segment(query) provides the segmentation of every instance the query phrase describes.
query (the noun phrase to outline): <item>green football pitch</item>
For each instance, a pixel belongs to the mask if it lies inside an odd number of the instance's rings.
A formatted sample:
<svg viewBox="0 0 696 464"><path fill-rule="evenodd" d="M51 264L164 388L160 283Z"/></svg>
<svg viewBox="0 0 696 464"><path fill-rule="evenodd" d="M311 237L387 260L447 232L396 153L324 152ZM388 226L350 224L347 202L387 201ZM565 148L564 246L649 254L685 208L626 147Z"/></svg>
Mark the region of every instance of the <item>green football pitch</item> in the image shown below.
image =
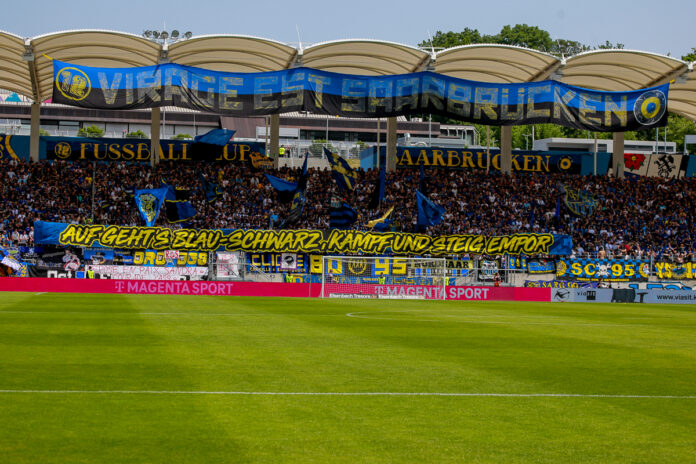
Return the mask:
<svg viewBox="0 0 696 464"><path fill-rule="evenodd" d="M679 463L696 462L696 306L607 305L381 300L364 301L220 297L3 293L0 300L0 463L235 463L239 462L444 463Z"/></svg>

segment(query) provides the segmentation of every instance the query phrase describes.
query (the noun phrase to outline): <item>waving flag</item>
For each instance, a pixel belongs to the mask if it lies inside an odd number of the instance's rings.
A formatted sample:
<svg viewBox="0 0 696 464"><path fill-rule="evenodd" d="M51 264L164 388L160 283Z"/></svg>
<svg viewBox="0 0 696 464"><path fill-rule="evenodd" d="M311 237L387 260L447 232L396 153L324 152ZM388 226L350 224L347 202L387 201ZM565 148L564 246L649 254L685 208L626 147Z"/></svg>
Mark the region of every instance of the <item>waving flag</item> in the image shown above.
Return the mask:
<svg viewBox="0 0 696 464"><path fill-rule="evenodd" d="M348 203L338 198L334 198L331 203L330 216L330 229L348 229L351 225L357 221L358 215L357 211L351 207Z"/></svg>
<svg viewBox="0 0 696 464"><path fill-rule="evenodd" d="M417 222L418 226L430 226L439 224L442 222L445 209L441 206L434 203L418 191L416 191L417 199L417 207L418 213Z"/></svg>
<svg viewBox="0 0 696 464"><path fill-rule="evenodd" d="M287 203L293 200L297 191L303 191L306 189L308 173L307 163L308 153L305 158L300 176L297 182L292 182L271 175L266 173L265 176L271 185L277 192L279 201L283 203Z"/></svg>
<svg viewBox="0 0 696 464"><path fill-rule="evenodd" d="M374 230L382 232L386 230L390 227L392 222L389 218L390 215L393 211L394 207L392 206L384 215L367 223L367 227Z"/></svg>
<svg viewBox="0 0 696 464"><path fill-rule="evenodd" d="M213 129L205 134L199 135L194 138L194 144L199 143L206 143L204 144L223 146L227 144L232 138L236 131L232 130L224 129Z"/></svg>
<svg viewBox="0 0 696 464"><path fill-rule="evenodd" d="M216 201L223 193L221 187L217 184L213 182L209 181L201 174L200 176L201 188L205 196L208 203L212 203Z"/></svg>
<svg viewBox="0 0 696 464"><path fill-rule="evenodd" d="M297 190L294 195L289 213L279 226L281 229L293 224L297 223L300 219L302 215L303 210L305 203L305 198L304 194L302 190Z"/></svg>
<svg viewBox="0 0 696 464"><path fill-rule="evenodd" d="M298 189L298 183L294 182L287 181L283 179L273 176L269 174L265 174L266 179L268 180L271 185L277 192L279 201L283 203L287 203L293 200L295 193Z"/></svg>
<svg viewBox="0 0 696 464"><path fill-rule="evenodd" d="M167 193L165 197L165 212L166 218L169 223L176 223L188 221L198 213L190 202L191 193L189 189L176 188L163 182L162 183L162 187L167 189Z"/></svg>
<svg viewBox="0 0 696 464"><path fill-rule="evenodd" d="M166 187L155 189L135 189L134 194L135 202L142 218L144 219L146 226L151 227L153 226L157 218L168 191Z"/></svg>
<svg viewBox="0 0 696 464"><path fill-rule="evenodd" d="M328 149L324 147L324 153L327 157L331 165L333 176L339 188L345 190L353 190L357 179L357 172L351 168L346 160L337 154L331 153Z"/></svg>
<svg viewBox="0 0 696 464"><path fill-rule="evenodd" d="M193 142L190 146L191 156L192 160L201 161L213 161L224 153L224 148L233 136L235 131L224 129L213 129L207 133L195 137Z"/></svg>
<svg viewBox="0 0 696 464"><path fill-rule="evenodd" d="M597 201L594 195L590 192L565 186L561 186L561 191L565 193L564 202L567 208L574 214L578 216L589 216L593 214L597 205Z"/></svg>

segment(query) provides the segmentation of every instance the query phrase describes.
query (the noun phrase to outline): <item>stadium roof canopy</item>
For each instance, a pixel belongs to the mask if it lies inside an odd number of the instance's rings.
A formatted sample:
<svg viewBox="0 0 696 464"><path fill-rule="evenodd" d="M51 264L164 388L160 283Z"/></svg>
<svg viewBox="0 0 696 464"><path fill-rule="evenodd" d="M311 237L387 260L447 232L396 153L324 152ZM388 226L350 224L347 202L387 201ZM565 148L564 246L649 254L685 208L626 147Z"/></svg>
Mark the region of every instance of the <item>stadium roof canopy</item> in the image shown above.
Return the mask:
<svg viewBox="0 0 696 464"><path fill-rule="evenodd" d="M302 48L298 48L269 39L239 35L211 35L195 37L163 46L138 35L104 30L78 30L52 33L26 39L7 32L0 32L0 87L42 101L50 98L52 87L52 73L51 58L82 65L105 67L131 67L152 65L166 61L220 71L235 72L254 72L273 71L303 66L334 72L367 75L403 74L427 69L449 76L484 82L503 83L527 82L551 79L582 87L609 91L638 89L670 82L669 110L696 120L696 76L694 65L668 56L634 50L600 50L587 52L563 59L531 49L495 44L480 44L456 47L432 53L411 46L385 41L363 39L330 41Z"/></svg>

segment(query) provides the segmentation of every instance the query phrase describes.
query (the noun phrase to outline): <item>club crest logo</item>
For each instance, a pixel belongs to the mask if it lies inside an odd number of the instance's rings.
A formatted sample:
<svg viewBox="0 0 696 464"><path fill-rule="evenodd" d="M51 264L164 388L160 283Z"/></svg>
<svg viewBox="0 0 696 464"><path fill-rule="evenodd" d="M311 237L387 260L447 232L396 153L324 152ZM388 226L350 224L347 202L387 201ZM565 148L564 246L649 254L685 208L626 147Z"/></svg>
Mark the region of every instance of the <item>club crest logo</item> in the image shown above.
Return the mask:
<svg viewBox="0 0 696 464"><path fill-rule="evenodd" d="M155 206L157 202L157 198L153 195L148 193L146 194L142 194L139 196L140 206L141 210L145 216L148 223L155 221L156 215Z"/></svg>
<svg viewBox="0 0 696 464"><path fill-rule="evenodd" d="M659 121L664 115L667 109L667 100L665 95L662 91L656 90L649 90L651 91L644 92L636 101L634 105L634 114L637 121L643 125L651 125Z"/></svg>
<svg viewBox="0 0 696 464"><path fill-rule="evenodd" d="M54 153L57 158L62 159L68 159L71 154L71 147L69 143L65 142L60 142L55 145L54 149Z"/></svg>
<svg viewBox="0 0 696 464"><path fill-rule="evenodd" d="M91 88L91 83L88 76L82 71L73 67L67 67L60 70L56 76L56 87L63 96L74 101L79 101L84 99L89 95Z"/></svg>
<svg viewBox="0 0 696 464"><path fill-rule="evenodd" d="M365 259L356 259L354 260L350 260L348 265L348 269L352 274L357 275L361 275L366 271L367 267L367 263Z"/></svg>
<svg viewBox="0 0 696 464"><path fill-rule="evenodd" d="M558 166L559 170L563 171L567 171L568 170L572 167L572 161L571 157L567 156L565 156L560 158L558 162Z"/></svg>

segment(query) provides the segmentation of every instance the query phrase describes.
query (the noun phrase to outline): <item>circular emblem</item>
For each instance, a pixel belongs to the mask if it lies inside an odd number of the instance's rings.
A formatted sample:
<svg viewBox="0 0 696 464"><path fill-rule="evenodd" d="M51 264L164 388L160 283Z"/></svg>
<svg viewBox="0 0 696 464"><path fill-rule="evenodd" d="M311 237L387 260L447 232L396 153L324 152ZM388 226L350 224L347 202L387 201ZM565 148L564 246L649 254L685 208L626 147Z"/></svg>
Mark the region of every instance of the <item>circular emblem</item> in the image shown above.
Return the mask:
<svg viewBox="0 0 696 464"><path fill-rule="evenodd" d="M69 143L65 142L58 142L54 148L54 153L57 158L62 159L68 159L71 154L71 148Z"/></svg>
<svg viewBox="0 0 696 464"><path fill-rule="evenodd" d="M90 93L91 87L91 83L88 76L82 71L73 67L67 67L60 70L56 76L56 87L63 96L71 100L78 101L83 100Z"/></svg>
<svg viewBox="0 0 696 464"><path fill-rule="evenodd" d="M366 271L367 267L367 263L365 259L358 259L356 260L351 260L348 265L348 271L355 275L360 275Z"/></svg>
<svg viewBox="0 0 696 464"><path fill-rule="evenodd" d="M638 122L643 125L650 125L659 121L663 116L667 109L667 100L663 92L656 90L651 90L642 94L636 101L634 105L634 114Z"/></svg>
<svg viewBox="0 0 696 464"><path fill-rule="evenodd" d="M650 264L648 263L644 263L638 266L639 273L642 277L647 278L650 276Z"/></svg>
<svg viewBox="0 0 696 464"><path fill-rule="evenodd" d="M561 171L565 171L571 168L572 164L572 160L570 157L566 156L561 158L558 162L558 166Z"/></svg>
<svg viewBox="0 0 696 464"><path fill-rule="evenodd" d="M557 276L564 276L568 268L567 267L566 263L562 261L558 261L557 265L556 266L556 272Z"/></svg>

